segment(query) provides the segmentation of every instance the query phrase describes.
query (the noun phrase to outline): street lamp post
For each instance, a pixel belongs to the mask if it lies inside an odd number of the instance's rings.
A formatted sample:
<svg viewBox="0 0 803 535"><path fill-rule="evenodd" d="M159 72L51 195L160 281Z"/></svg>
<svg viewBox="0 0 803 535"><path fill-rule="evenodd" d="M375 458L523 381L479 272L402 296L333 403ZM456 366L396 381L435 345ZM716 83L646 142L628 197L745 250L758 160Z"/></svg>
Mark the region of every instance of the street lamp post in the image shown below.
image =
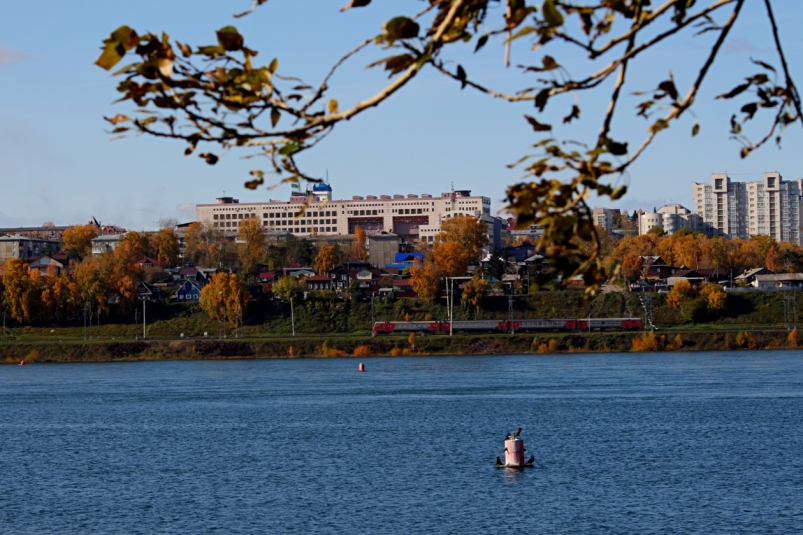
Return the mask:
<svg viewBox="0 0 803 535"><path fill-rule="evenodd" d="M375 331L374 327L375 323L374 304L374 302L375 292L372 292L371 297L371 333L373 338L375 335Z"/></svg>
<svg viewBox="0 0 803 535"><path fill-rule="evenodd" d="M143 340L146 339L146 300L143 296L142 300L143 304Z"/></svg>
<svg viewBox="0 0 803 535"><path fill-rule="evenodd" d="M295 336L294 317L294 310L293 299L292 297L290 298L291 304L291 318L292 334L293 338Z"/></svg>

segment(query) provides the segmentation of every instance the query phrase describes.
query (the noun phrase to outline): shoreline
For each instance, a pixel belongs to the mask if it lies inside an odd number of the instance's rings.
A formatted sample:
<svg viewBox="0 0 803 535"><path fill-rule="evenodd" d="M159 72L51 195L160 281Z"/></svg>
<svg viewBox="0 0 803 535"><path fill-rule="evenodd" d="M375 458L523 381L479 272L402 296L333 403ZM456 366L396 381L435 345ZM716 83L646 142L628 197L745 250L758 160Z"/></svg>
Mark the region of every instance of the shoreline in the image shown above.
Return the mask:
<svg viewBox="0 0 803 535"><path fill-rule="evenodd" d="M376 336L356 335L314 336L275 338L118 340L0 341L0 364L41 363L98 362L173 360L202 360L345 357L364 358L387 356L430 356L593 353L720 351L798 349L797 339L793 340L788 331L747 330L735 331L710 331L677 331L651 334L647 332L518 334L513 336L506 334L456 335L452 337L436 335L418 336Z"/></svg>

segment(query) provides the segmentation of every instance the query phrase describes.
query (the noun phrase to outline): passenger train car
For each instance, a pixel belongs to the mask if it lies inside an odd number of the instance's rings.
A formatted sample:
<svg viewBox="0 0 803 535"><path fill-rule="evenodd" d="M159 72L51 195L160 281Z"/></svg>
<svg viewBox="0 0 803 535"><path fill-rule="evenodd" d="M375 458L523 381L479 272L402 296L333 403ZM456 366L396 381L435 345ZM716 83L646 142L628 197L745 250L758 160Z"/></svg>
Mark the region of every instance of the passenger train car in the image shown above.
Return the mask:
<svg viewBox="0 0 803 535"><path fill-rule="evenodd" d="M642 320L635 318L594 318L590 319L524 319L511 321L503 320L476 320L454 321L451 326L449 321L417 321L375 322L374 327L374 334L406 333L410 332L443 333L455 332L520 332L543 331L567 331L580 332L592 330L638 330L643 329L644 325Z"/></svg>

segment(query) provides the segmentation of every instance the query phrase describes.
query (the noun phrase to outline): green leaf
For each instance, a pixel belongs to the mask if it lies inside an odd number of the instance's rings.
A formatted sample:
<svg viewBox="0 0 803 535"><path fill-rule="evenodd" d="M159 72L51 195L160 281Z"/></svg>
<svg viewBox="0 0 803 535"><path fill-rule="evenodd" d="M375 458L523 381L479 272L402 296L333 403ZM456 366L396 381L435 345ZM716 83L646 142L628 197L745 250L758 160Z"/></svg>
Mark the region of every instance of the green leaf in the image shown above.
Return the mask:
<svg viewBox="0 0 803 535"><path fill-rule="evenodd" d="M418 36L420 29L420 25L408 17L400 16L391 19L383 24L383 32L390 43L396 40L414 38Z"/></svg>
<svg viewBox="0 0 803 535"><path fill-rule="evenodd" d="M218 156L215 155L211 153L201 153L200 152L199 157L205 159L207 164L211 165L215 165L218 161L219 160Z"/></svg>
<svg viewBox="0 0 803 535"><path fill-rule="evenodd" d="M225 51L236 51L242 49L244 42L243 38L235 27L230 25L221 29L216 32L217 38L220 45Z"/></svg>
<svg viewBox="0 0 803 535"><path fill-rule="evenodd" d="M534 118L524 114L524 117L533 128L533 130L537 132L546 131L551 131L552 126L548 124L540 123Z"/></svg>
<svg viewBox="0 0 803 535"><path fill-rule="evenodd" d="M479 51L480 49L486 45L489 38L489 34L484 34L479 38L476 46L474 51L475 53Z"/></svg>
<svg viewBox="0 0 803 535"><path fill-rule="evenodd" d="M270 64L269 63L268 69L271 73L271 74L275 73L278 68L278 58L273 58L273 59Z"/></svg>
<svg viewBox="0 0 803 535"><path fill-rule="evenodd" d="M555 27L562 25L564 21L564 17L556 7L553 0L545 0L542 9L544 19L548 26Z"/></svg>
<svg viewBox="0 0 803 535"><path fill-rule="evenodd" d="M657 133L669 127L669 122L662 118L655 121L650 127L650 131L653 133Z"/></svg>
<svg viewBox="0 0 803 535"><path fill-rule="evenodd" d="M565 124L570 122L574 119L578 119L580 116L581 111L578 105L573 105L570 114L564 117L562 121Z"/></svg>
<svg viewBox="0 0 803 535"><path fill-rule="evenodd" d="M102 42L104 43L103 51L98 59L96 60L95 64L106 70L110 70L113 67L120 61L127 51L132 49L139 44L139 37L135 31L129 27L124 25L112 32L108 38Z"/></svg>
<svg viewBox="0 0 803 535"><path fill-rule="evenodd" d="M716 96L715 98L718 99L722 98L727 99L733 98L744 91L750 87L750 83L746 83L737 86L733 89L727 93L724 93Z"/></svg>
<svg viewBox="0 0 803 535"><path fill-rule="evenodd" d="M614 155L619 156L627 154L628 150L626 141L625 143L617 142L610 139L606 139L605 145L609 152Z"/></svg>
<svg viewBox="0 0 803 535"><path fill-rule="evenodd" d="M275 127L278 123L281 117L281 113L277 108L273 108L270 115L272 127Z"/></svg>
<svg viewBox="0 0 803 535"><path fill-rule="evenodd" d="M461 81L461 89L464 89L466 85L467 74L466 73L462 66L458 64L457 67L457 71L456 75L457 79Z"/></svg>
<svg viewBox="0 0 803 535"><path fill-rule="evenodd" d="M204 55L214 58L214 57L225 54L225 51L223 47L219 45L212 45L206 46L198 47L198 53Z"/></svg>
<svg viewBox="0 0 803 535"><path fill-rule="evenodd" d="M540 91L536 96L535 101L535 106L540 110L538 111L543 111L545 107L550 96L550 89L546 88Z"/></svg>
<svg viewBox="0 0 803 535"><path fill-rule="evenodd" d="M364 7L370 4L371 0L352 0L339 11L343 12L355 7Z"/></svg>

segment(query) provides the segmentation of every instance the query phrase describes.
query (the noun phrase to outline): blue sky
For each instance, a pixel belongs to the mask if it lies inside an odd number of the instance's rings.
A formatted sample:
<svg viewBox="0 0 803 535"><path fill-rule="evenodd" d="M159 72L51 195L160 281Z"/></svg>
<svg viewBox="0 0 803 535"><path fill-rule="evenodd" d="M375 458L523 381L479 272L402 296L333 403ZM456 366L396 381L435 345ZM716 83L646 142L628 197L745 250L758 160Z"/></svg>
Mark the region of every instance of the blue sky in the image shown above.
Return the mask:
<svg viewBox="0 0 803 535"><path fill-rule="evenodd" d="M233 22L245 36L247 45L260 51L260 61L279 57L280 73L318 82L335 60L366 37L376 34L383 20L422 7L414 0L384 0L369 8L338 12L346 0L271 0L249 17L234 21L232 13L247 9L251 0L139 2L25 0L0 4L0 226L81 223L93 215L103 222L147 231L162 216L193 220L195 203L212 202L225 191L244 202L288 197L289 187L250 192L241 187L251 169L267 167L264 161L240 158L244 153L229 152L216 166L208 166L196 157L184 158L182 143L144 138L110 141L103 117L131 111L130 104L114 104L116 80L93 64L103 38L122 23L143 31L167 31L173 38L196 45L214 43L214 30ZM523 177L521 171L506 168L539 139L521 117L533 112L531 105L503 103L465 89L433 72L426 72L383 105L337 127L332 135L300 160L306 170L322 175L327 171L336 197L371 194L439 193L455 186L491 197L500 207L506 186ZM787 179L803 177L800 155L801 128L795 125L786 132L782 151L771 144L743 160L738 157L738 144L728 139L728 117L739 107L733 102L715 101L712 96L730 89L745 75L756 72L749 57L776 63L762 2L750 0L702 90L695 110L703 126L696 139L689 136L693 121L690 116L664 133L629 172L630 192L618 206L650 209L670 200L690 205L690 182L709 180L710 173L727 171L735 180L759 180L763 171L778 170ZM695 38L689 33L633 64L630 90L650 90L671 71L684 94L714 33ZM501 45L496 44L475 55L465 46L450 54L464 65L470 77L502 89L522 88L533 83L515 69L503 69ZM363 69L383 51L373 50L351 62L333 81L331 95L344 106L371 95L387 81L380 71ZM781 36L799 83L803 86L803 60L800 55L803 2L776 1ZM610 88L578 96L583 112L581 122L555 131L588 141L595 137ZM648 125L634 114L635 97L626 96L614 126L614 138L638 145ZM544 120L555 121L571 107L572 97L550 104ZM513 51L513 62L533 62L539 58L523 40ZM565 64L577 76L588 65L576 55ZM756 137L764 130L759 122L748 131Z"/></svg>

